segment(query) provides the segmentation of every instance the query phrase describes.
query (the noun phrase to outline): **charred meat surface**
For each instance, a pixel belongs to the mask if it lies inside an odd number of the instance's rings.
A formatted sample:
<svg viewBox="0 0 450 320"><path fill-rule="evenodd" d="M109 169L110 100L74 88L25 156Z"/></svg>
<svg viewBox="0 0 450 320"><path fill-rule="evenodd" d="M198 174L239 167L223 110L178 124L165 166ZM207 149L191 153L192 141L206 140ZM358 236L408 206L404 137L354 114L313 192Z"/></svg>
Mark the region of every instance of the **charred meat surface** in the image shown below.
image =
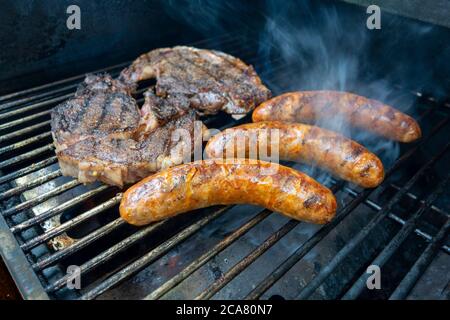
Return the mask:
<svg viewBox="0 0 450 320"><path fill-rule="evenodd" d="M321 224L327 223L334 217L337 205L335 197L331 191L307 175L288 167L277 164L258 160L242 159L235 159L231 161L223 161L215 159L210 159L181 165L166 169L146 178L130 188L125 192L120 205L120 213L122 218L129 223L138 226L165 219L192 210L220 204L252 204L262 206L285 215L294 219Z"/></svg>
<svg viewBox="0 0 450 320"><path fill-rule="evenodd" d="M143 118L141 122L141 127L143 131L150 132L156 128L165 124L175 118L186 115L187 113L194 112L191 108L188 99L183 95L179 95L175 94L164 98L158 96L151 90L149 90L144 93L145 99L144 105L142 106L141 113Z"/></svg>
<svg viewBox="0 0 450 320"><path fill-rule="evenodd" d="M378 101L347 92L319 90L317 91L309 91L289 92L273 98L263 103L254 110L252 117L254 122L265 121L273 121L298 122L314 124L319 120L329 120L336 116L343 117L351 125L362 130L368 131L389 139L406 143L414 141L421 137L421 129L417 122L411 117L390 106Z"/></svg>
<svg viewBox="0 0 450 320"><path fill-rule="evenodd" d="M271 93L262 83L252 66L247 65L237 58L218 51L198 49L190 47L176 46L178 47L157 49L142 55L132 63L130 67L122 71L120 79L131 86L142 80L156 78L155 95L162 98L173 97L187 99L187 103L200 114L214 114L221 110L231 114L244 114L252 110L261 103L270 98Z"/></svg>
<svg viewBox="0 0 450 320"><path fill-rule="evenodd" d="M119 80L114 80L108 75L89 75L79 87L73 98L55 107L52 112L52 131L58 159L63 174L76 177L82 182L86 183L98 180L111 185L122 186L128 183L133 183L162 168L181 163L186 156L190 157L193 144L194 130L196 115L193 110L187 109L183 114L176 117L167 117L165 121L151 126L151 130L141 128L149 128L146 116L142 117L136 101L128 94L133 89ZM173 134L181 129L184 134Z"/></svg>
<svg viewBox="0 0 450 320"><path fill-rule="evenodd" d="M245 124L228 129L215 135L207 144L205 151L209 158L223 158L223 156L260 158L267 155L274 156L271 151L275 149L276 156L282 160L295 161L319 166L338 177L366 188L372 188L378 186L384 179L384 169L382 163L378 157L358 143L339 134L319 127L303 124L272 121Z"/></svg>
<svg viewBox="0 0 450 320"><path fill-rule="evenodd" d="M137 130L140 120L140 116L139 109L135 101L128 93L128 91L121 82L114 80L108 75L88 75L85 80L78 88L73 98L68 100L54 108L52 112L52 130L57 151L63 150L73 143L92 136L100 137L108 135L120 138L126 138L131 136Z"/></svg>
<svg viewBox="0 0 450 320"><path fill-rule="evenodd" d="M112 185L122 186L127 183L133 183L154 172L166 167L178 164L190 157L194 143L194 125L198 115L211 114L223 111L233 114L245 114L270 97L270 91L264 86L252 67L245 64L239 59L217 51L202 50L189 47L175 47L154 50L138 58L130 67L123 70L119 79L114 79L107 75L89 75L78 88L73 98L57 106L52 113L52 131L59 163L63 174L76 177L82 182L91 182L99 180ZM145 94L145 102L141 110L130 94L137 88L138 81L156 77L157 81Z"/></svg>

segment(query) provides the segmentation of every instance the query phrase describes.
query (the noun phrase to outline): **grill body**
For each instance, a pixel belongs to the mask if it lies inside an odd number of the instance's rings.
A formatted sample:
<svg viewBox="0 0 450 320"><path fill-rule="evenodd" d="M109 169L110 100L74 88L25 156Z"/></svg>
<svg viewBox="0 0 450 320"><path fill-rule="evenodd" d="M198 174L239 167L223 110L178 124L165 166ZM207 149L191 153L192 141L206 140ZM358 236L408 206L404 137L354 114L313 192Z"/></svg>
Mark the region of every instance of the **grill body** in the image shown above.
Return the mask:
<svg viewBox="0 0 450 320"><path fill-rule="evenodd" d="M97 60L116 47L83 43L72 53L51 54L48 58L30 55L21 63L11 55L4 59L12 64L2 77L4 95L0 97L0 247L3 259L25 299L109 299L206 298L263 299L278 296L288 299L356 299L445 298L448 293L449 244L447 239L450 207L448 187L450 156L448 140L450 133L450 103L446 96L450 75L445 60L448 29L425 26L414 21L387 15L384 27L397 26L399 35L421 29L430 32L402 42L388 31L356 33L333 41L329 22L318 24L314 19L326 17L336 20L341 28L348 30L365 23L364 9L347 4L334 4L324 1L281 10L272 3L250 7L235 3L227 7L209 4L206 25L211 28L194 27L179 14L197 9L179 1L179 7L166 7L157 1L141 9L133 7L123 25L121 36L130 46L102 60ZM285 163L312 176L335 191L339 205L337 218L324 227L289 220L275 213L252 206L212 207L140 228L129 226L118 217L120 190L97 183L85 186L72 178L61 176L51 139L50 116L51 108L70 97L86 71L109 72L115 76L139 54L157 47L180 44L220 50L232 54L251 64L275 95L288 91L326 88L346 90L385 101L413 115L423 128L423 139L412 145L399 145L351 131L347 133L371 149L379 151L387 172L385 182L377 189L364 190L335 179L316 168L290 163ZM303 39L275 37L295 31L302 32L312 27L327 52L324 56L308 57L308 48L299 44ZM161 14L152 27L169 31L154 38L136 31L149 26L141 20L131 25L138 12L143 16ZM250 121L250 116L237 120L222 114L204 120L208 127L222 129ZM382 290L366 289L367 267L378 264L382 273ZM81 290L69 290L67 269L71 266L81 267ZM362 39L366 42L358 60L360 69L354 70L348 56L354 56L355 41ZM286 17L286 24L277 24L275 32L264 19L264 13ZM240 11L237 21L249 20L247 24L224 20L228 10ZM59 63L40 78L35 74L51 61ZM341 74L328 83L327 72L341 72L340 66L352 74ZM298 12L304 20L298 21L282 10ZM142 104L142 93L149 85L143 84L135 98ZM79 35L58 35L69 43ZM108 33L121 26L109 26L106 21ZM86 13L102 9L86 7ZM71 59L78 60L74 66L66 64ZM328 63L332 69L322 68L314 68ZM133 37L125 39L128 31ZM103 41L114 42L107 37Z"/></svg>

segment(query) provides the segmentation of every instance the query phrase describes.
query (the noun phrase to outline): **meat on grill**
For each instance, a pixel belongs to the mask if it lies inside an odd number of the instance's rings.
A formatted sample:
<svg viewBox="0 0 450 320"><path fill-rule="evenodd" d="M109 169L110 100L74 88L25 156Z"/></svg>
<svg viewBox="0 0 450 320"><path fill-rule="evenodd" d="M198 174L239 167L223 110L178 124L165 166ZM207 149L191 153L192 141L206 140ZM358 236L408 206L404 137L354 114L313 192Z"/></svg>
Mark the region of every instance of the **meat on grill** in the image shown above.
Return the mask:
<svg viewBox="0 0 450 320"><path fill-rule="evenodd" d="M58 159L63 174L76 177L83 183L99 180L111 185L122 186L127 183L133 183L154 172L166 167L181 163L185 157L190 156L193 144L196 113L188 108L182 115L169 119L159 126L154 126L151 132L141 128L147 128L146 118L141 116L137 103L130 95L131 88L105 74L106 75L89 75L79 87L73 98L55 107L52 113L52 131Z"/></svg>
<svg viewBox="0 0 450 320"><path fill-rule="evenodd" d="M240 60L220 52L204 50L187 47L176 47L154 50L141 56L128 68L122 71L120 78L115 80L108 75L89 75L79 87L73 98L57 106L52 113L52 130L59 162L63 174L76 177L82 182L102 181L108 184L120 186L138 181L144 177L163 168L178 164L190 157L194 146L194 136L201 138L203 126L199 125L199 135L194 135L194 125L198 115L217 113L221 110L233 114L245 114L270 97L270 91L264 86L252 67L245 64ZM145 103L140 111L131 94L137 87L139 81L154 77L158 78L156 84L145 93Z"/></svg>
<svg viewBox="0 0 450 320"><path fill-rule="evenodd" d="M182 98L181 104L187 104L201 114L214 114L221 110L231 114L244 114L252 110L261 103L270 98L271 93L262 83L252 66L247 65L237 58L221 52L182 46L158 49L142 55L132 63L130 67L122 71L120 79L131 85L135 85L138 81L156 78L155 95L162 98L171 97ZM165 115L157 112L156 119Z"/></svg>
<svg viewBox="0 0 450 320"><path fill-rule="evenodd" d="M307 175L288 167L277 164L258 160L238 159L231 161L224 161L216 159L210 159L181 165L166 169L144 179L130 188L124 193L120 206L121 217L130 224L141 226L152 222L159 221L185 212L220 204L226 205L233 204L252 204L264 207L283 214L293 219L322 224L327 223L334 217L337 205L335 197L331 191Z"/></svg>
<svg viewBox="0 0 450 320"><path fill-rule="evenodd" d="M413 118L394 108L379 101L371 99L348 92L321 90L316 91L308 91L288 92L273 98L263 103L254 110L252 116L253 122L266 121L273 121L296 122L315 124L316 120L327 120L336 117L342 117L351 125L357 128L371 132L386 138L406 143L415 141L421 137L421 130L419 125Z"/></svg>
<svg viewBox="0 0 450 320"><path fill-rule="evenodd" d="M235 157L240 158L264 158L268 153L272 157L276 153L280 160L295 161L315 165L324 169L338 177L366 188L372 188L378 186L384 179L384 170L381 160L375 155L358 143L339 134L319 127L298 123L292 123L272 121L245 124L231 128L217 134L208 142L205 151L209 158Z"/></svg>

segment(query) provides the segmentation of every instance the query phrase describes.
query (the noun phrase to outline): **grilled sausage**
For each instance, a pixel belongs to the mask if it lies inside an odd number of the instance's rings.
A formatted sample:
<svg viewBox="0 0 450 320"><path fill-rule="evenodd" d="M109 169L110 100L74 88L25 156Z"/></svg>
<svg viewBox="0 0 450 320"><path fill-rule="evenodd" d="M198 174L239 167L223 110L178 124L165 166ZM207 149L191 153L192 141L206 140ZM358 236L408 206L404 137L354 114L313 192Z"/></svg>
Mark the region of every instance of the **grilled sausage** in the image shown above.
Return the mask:
<svg viewBox="0 0 450 320"><path fill-rule="evenodd" d="M314 126L304 124L286 123L274 121L250 123L228 129L214 136L207 144L205 151L209 158L240 157L263 158L263 156L274 156L274 151L278 153L279 159L306 163L316 165L330 172L335 176L367 188L376 187L381 183L384 177L384 171L382 163L378 157L356 142L337 133Z"/></svg>
<svg viewBox="0 0 450 320"><path fill-rule="evenodd" d="M310 177L291 168L272 163L257 160L237 159L230 161L223 161L210 159L185 164L169 168L150 176L133 186L125 192L120 205L120 213L122 218L129 223L138 226L161 220L185 212L214 205L241 204L252 204L262 206L281 213L291 218L321 224L330 221L336 212L336 200L331 191Z"/></svg>
<svg viewBox="0 0 450 320"><path fill-rule="evenodd" d="M263 103L255 109L252 116L254 122L275 120L291 122L298 122L314 124L316 120L339 116L344 117L352 126L369 131L382 136L386 138L402 142L411 142L421 137L421 131L417 122L409 116L393 108L378 101L366 98L352 93L332 91L306 91L302 92L294 92L286 93L271 99Z"/></svg>

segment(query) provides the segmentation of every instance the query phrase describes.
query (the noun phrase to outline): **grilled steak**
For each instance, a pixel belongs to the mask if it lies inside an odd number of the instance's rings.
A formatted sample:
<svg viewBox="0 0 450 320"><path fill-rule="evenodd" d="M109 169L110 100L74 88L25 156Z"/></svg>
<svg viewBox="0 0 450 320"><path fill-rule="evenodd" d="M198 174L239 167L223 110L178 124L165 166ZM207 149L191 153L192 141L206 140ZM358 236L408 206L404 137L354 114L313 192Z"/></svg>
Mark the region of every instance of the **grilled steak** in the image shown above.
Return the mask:
<svg viewBox="0 0 450 320"><path fill-rule="evenodd" d="M221 110L231 114L245 114L270 97L270 91L264 86L252 67L248 66L238 59L220 52L184 47L176 47L155 50L141 56L128 68L122 71L121 76L116 80L107 75L89 75L77 90L73 98L57 106L52 113L52 131L59 163L63 174L76 177L82 182L91 182L99 180L112 185L122 186L127 183L133 183L154 172L166 167L175 165L190 159L194 144L194 125L198 115L217 113ZM157 77L156 85L145 93L145 103L140 111L131 94L137 87L137 81ZM200 123L199 139L203 128Z"/></svg>
<svg viewBox="0 0 450 320"><path fill-rule="evenodd" d="M128 93L127 89L121 82L114 80L108 75L88 75L85 80L78 88L73 98L66 101L55 108L52 112L52 130L57 150L62 150L73 144L90 136L101 136L110 135L119 138L126 138L132 136L138 127L140 119L139 109L135 101Z"/></svg>
<svg viewBox="0 0 450 320"><path fill-rule="evenodd" d="M172 96L185 97L188 101L189 105L200 114L214 114L221 110L231 114L245 114L270 97L271 93L262 83L252 66L247 65L239 59L218 51L197 49L191 47L177 46L179 47L157 49L142 55L128 68L122 71L120 79L131 86L142 80L156 78L155 94L163 98Z"/></svg>
<svg viewBox="0 0 450 320"><path fill-rule="evenodd" d="M52 113L52 131L59 163L63 174L76 177L82 182L91 182L99 180L111 185L122 186L127 183L133 183L154 172L166 167L181 163L186 156L190 157L193 143L194 122L196 118L195 111L188 109L181 115L171 118L157 126L152 126L152 130L141 130L150 126L146 124L147 118L142 116L135 100L129 95L130 87L126 86L120 81L114 80L108 75L97 76L89 75L79 87L73 98L55 107Z"/></svg>
<svg viewBox="0 0 450 320"><path fill-rule="evenodd" d="M141 110L143 118L142 122L145 127L140 127L146 132L150 132L156 128L163 125L172 119L182 116L189 112L193 112L193 110L190 106L189 101L186 96L179 94L170 95L164 98L158 97L153 90L149 90L144 93L145 98L145 102Z"/></svg>

